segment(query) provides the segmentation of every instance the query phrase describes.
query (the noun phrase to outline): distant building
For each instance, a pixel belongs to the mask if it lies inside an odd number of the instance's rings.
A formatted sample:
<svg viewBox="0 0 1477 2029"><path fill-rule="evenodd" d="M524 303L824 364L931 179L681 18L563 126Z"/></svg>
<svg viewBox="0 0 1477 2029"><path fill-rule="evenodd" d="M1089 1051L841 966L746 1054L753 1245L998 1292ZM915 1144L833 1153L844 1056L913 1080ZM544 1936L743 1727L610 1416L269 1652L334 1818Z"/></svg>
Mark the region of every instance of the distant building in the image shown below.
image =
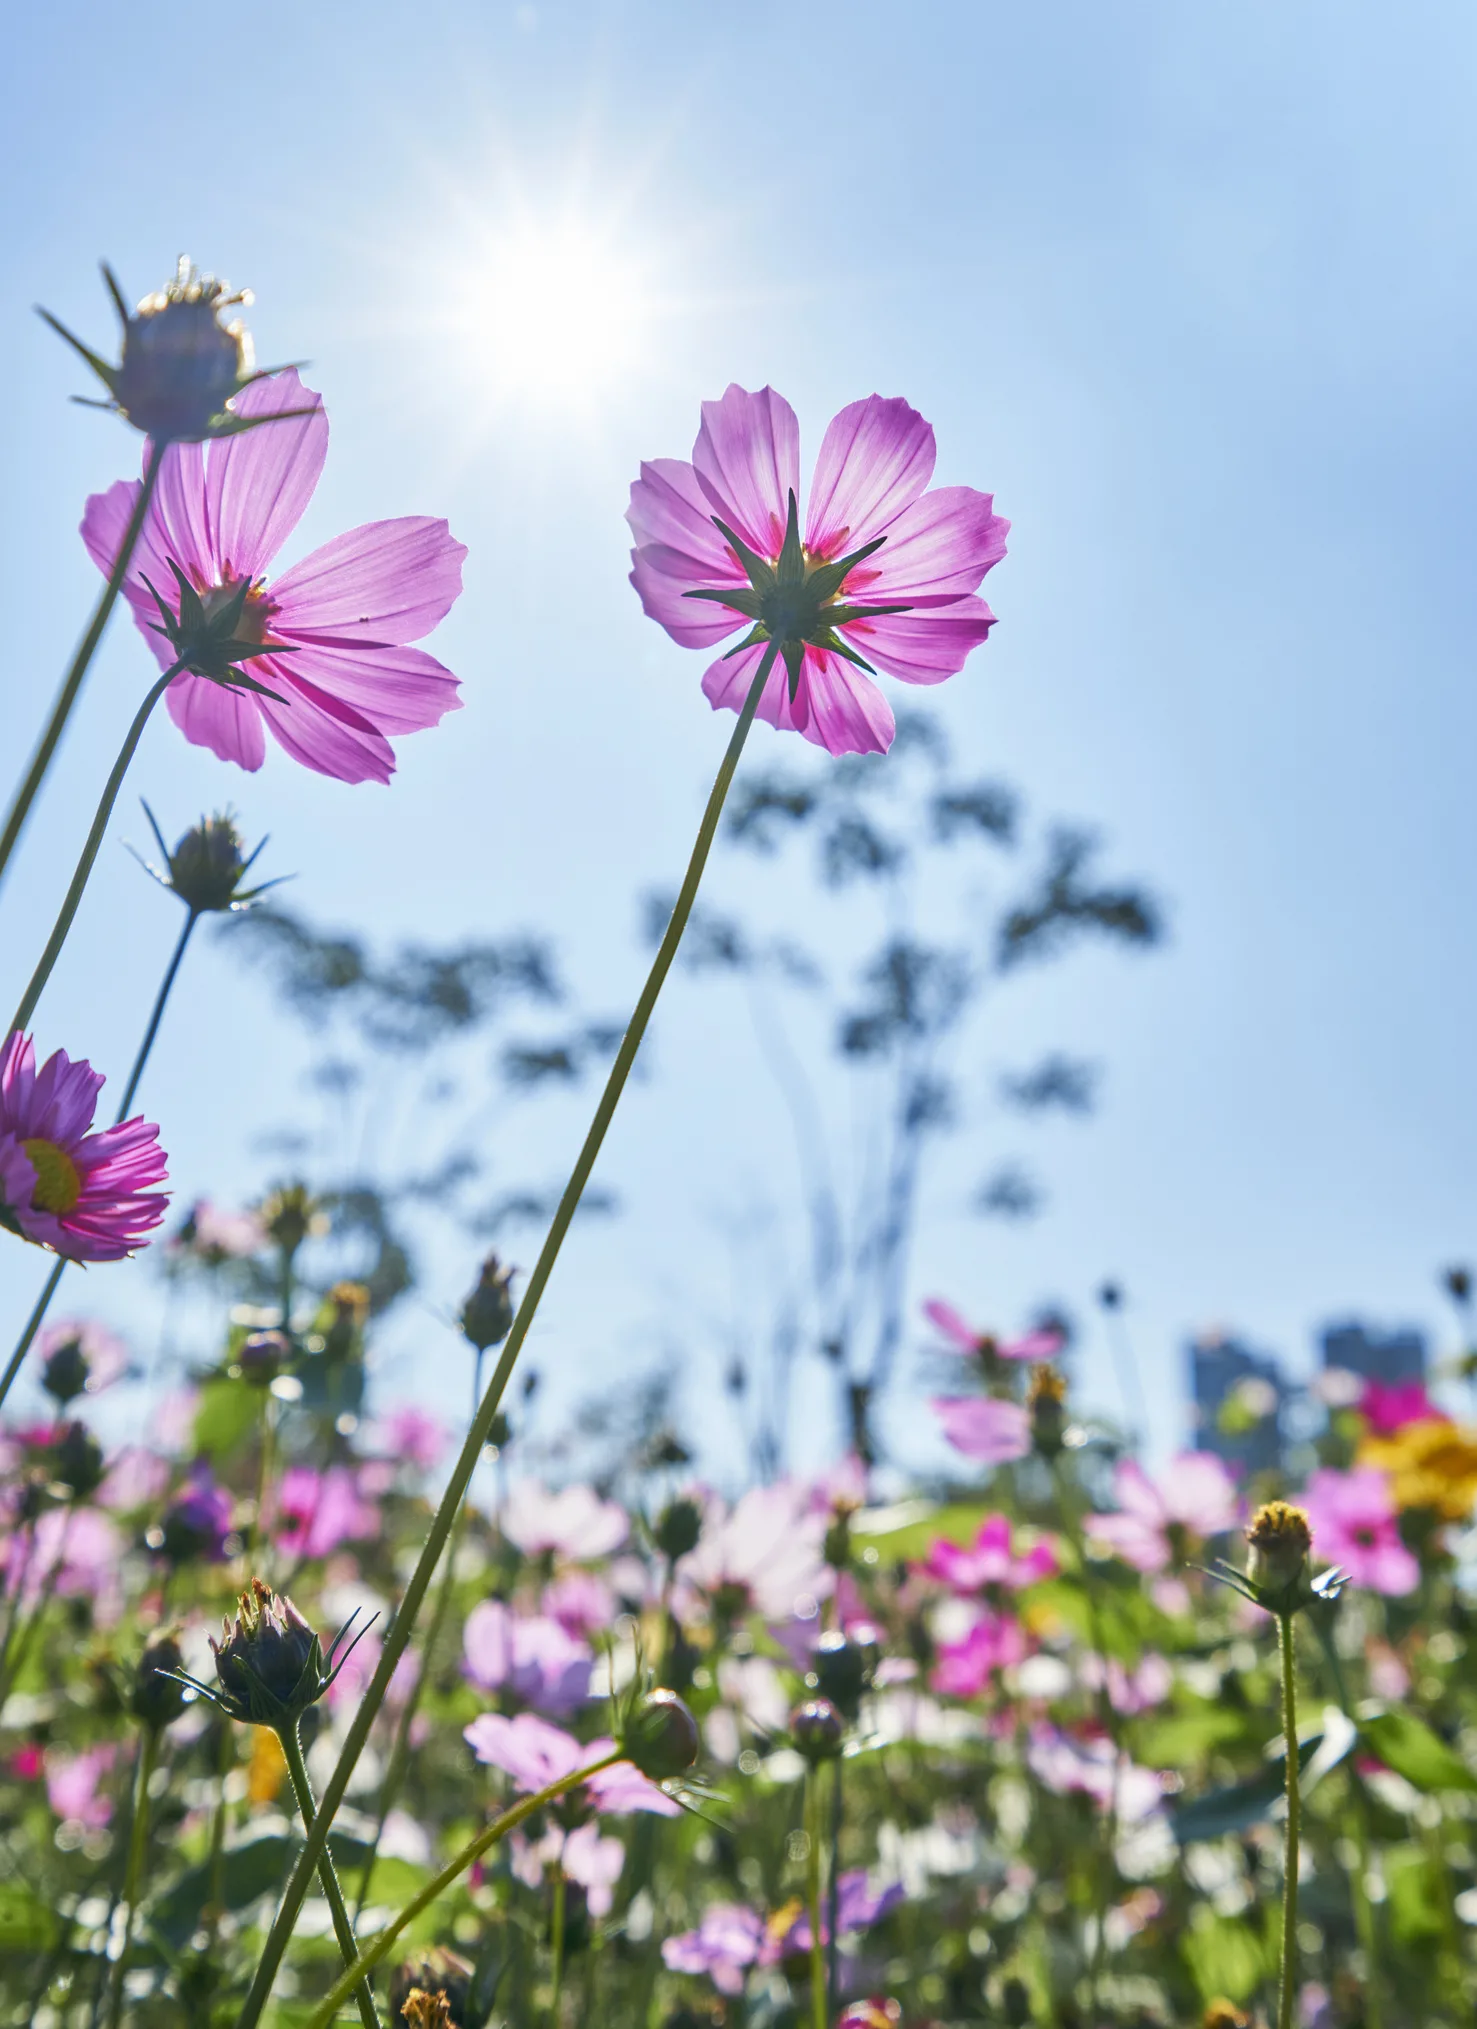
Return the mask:
<svg viewBox="0 0 1477 2029"><path fill-rule="evenodd" d="M1381 1332L1357 1321L1348 1321L1328 1326L1321 1335L1323 1367L1348 1370L1364 1378L1389 1385L1410 1381L1424 1381L1427 1370L1427 1348L1424 1334L1414 1327Z"/></svg>
<svg viewBox="0 0 1477 2029"><path fill-rule="evenodd" d="M1281 1414L1289 1390L1276 1359L1221 1333L1207 1332L1192 1341L1188 1349L1197 1448L1213 1452L1242 1475L1277 1468L1283 1456Z"/></svg>

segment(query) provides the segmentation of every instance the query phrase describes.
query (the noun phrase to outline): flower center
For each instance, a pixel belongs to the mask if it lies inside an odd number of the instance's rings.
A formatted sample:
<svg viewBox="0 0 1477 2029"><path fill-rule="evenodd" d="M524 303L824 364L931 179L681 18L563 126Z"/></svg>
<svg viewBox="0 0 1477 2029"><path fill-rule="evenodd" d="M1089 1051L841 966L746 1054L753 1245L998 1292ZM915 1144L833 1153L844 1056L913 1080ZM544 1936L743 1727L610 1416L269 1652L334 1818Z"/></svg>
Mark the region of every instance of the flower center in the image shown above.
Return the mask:
<svg viewBox="0 0 1477 2029"><path fill-rule="evenodd" d="M32 1208L56 1215L68 1213L74 1209L81 1197L81 1176L71 1157L55 1143L42 1138L25 1139L21 1144L36 1173L36 1182L32 1197Z"/></svg>
<svg viewBox="0 0 1477 2029"><path fill-rule="evenodd" d="M264 579L250 584L233 631L235 639L261 644L269 638L273 604L266 592ZM204 591L201 596L206 622L213 621L239 593L243 580L236 578Z"/></svg>

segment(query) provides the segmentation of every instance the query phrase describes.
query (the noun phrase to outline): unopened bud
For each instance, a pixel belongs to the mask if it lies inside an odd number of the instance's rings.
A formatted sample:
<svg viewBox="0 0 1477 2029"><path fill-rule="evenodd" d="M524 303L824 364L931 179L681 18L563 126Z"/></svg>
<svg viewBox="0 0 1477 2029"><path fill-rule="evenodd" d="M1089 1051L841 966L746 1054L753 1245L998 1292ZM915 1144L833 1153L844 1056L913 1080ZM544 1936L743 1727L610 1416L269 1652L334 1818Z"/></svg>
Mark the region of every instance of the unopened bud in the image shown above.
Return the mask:
<svg viewBox="0 0 1477 2029"><path fill-rule="evenodd" d="M845 1728L842 1716L830 1698L818 1697L803 1702L791 1713L790 1730L795 1747L805 1759L813 1765L836 1758L840 1755L844 1740Z"/></svg>
<svg viewBox="0 0 1477 2029"><path fill-rule="evenodd" d="M285 1335L278 1329L252 1333L242 1342L233 1362L241 1378L254 1387L268 1388L293 1358L293 1348Z"/></svg>
<svg viewBox="0 0 1477 2029"><path fill-rule="evenodd" d="M691 1497L681 1496L668 1503L659 1516L653 1530L653 1540L659 1553L671 1563L689 1553L696 1545L700 1537L703 1520L702 1508Z"/></svg>
<svg viewBox="0 0 1477 2029"><path fill-rule="evenodd" d="M289 1599L275 1594L263 1581L254 1577L248 1590L240 1595L238 1614L224 1622L221 1641L211 1640L219 1686L218 1701L230 1716L241 1721L278 1728L292 1723L323 1695L331 1675L318 1636Z"/></svg>
<svg viewBox="0 0 1477 2029"><path fill-rule="evenodd" d="M1312 1538L1307 1511L1282 1501L1272 1501L1258 1508L1246 1532L1249 1549L1247 1577L1252 1586L1272 1598L1286 1602L1304 1576Z"/></svg>
<svg viewBox="0 0 1477 2029"><path fill-rule="evenodd" d="M268 1235L285 1256L292 1257L310 1234L322 1230L325 1223L317 1202L303 1184L281 1186L268 1195L260 1209L260 1220Z"/></svg>
<svg viewBox="0 0 1477 2029"><path fill-rule="evenodd" d="M45 1358L41 1376L41 1386L63 1407L85 1391L90 1371L88 1359L79 1336L69 1338L56 1345Z"/></svg>
<svg viewBox="0 0 1477 2029"><path fill-rule="evenodd" d="M459 1320L463 1335L477 1351L482 1352L506 1338L514 1319L514 1308L511 1296L512 1269L503 1266L498 1256L492 1252L483 1262L476 1285L464 1303Z"/></svg>
<svg viewBox="0 0 1477 2029"><path fill-rule="evenodd" d="M411 2029L455 2029L448 1996L444 1990L429 1991L416 1987L407 1996L401 2010L402 2017Z"/></svg>
<svg viewBox="0 0 1477 2029"><path fill-rule="evenodd" d="M342 1280L332 1286L326 1300L328 1315L323 1348L324 1356L332 1360L343 1360L363 1353L362 1341L370 1310L370 1292L363 1283Z"/></svg>
<svg viewBox="0 0 1477 2029"><path fill-rule="evenodd" d="M847 1720L856 1721L862 1698L872 1682L880 1656L880 1641L875 1629L862 1625L851 1631L829 1630L819 1635L812 1647L810 1668L806 1680L807 1685L833 1704Z"/></svg>
<svg viewBox="0 0 1477 2029"><path fill-rule="evenodd" d="M418 1990L427 1995L445 1997L450 2013L448 2018L454 2029L464 2029L474 1974L473 1965L457 1954L441 1947L433 1947L418 1953L398 1966L389 1979L388 1996L392 2018L414 2021L405 2011L408 2000Z"/></svg>
<svg viewBox="0 0 1477 2029"><path fill-rule="evenodd" d="M675 1778L691 1767L698 1756L700 1738L696 1721L684 1701L671 1689L657 1688L646 1694L637 1704L622 1728L620 1744L626 1758L651 1780L659 1782Z"/></svg>
<svg viewBox="0 0 1477 2029"><path fill-rule="evenodd" d="M1459 1304L1465 1304L1471 1295L1472 1285L1472 1278L1470 1270L1464 1266L1454 1265L1446 1270L1443 1277L1444 1284L1449 1295Z"/></svg>
<svg viewBox="0 0 1477 2029"><path fill-rule="evenodd" d="M164 883L193 914L240 912L263 890L244 890L240 884L262 848L247 852L231 811L203 818L182 835L172 851L167 849L147 804L145 808L168 867Z"/></svg>
<svg viewBox="0 0 1477 2029"><path fill-rule="evenodd" d="M131 1714L148 1728L159 1731L181 1715L187 1701L187 1688L175 1674L183 1670L184 1661L179 1642L171 1633L156 1637L144 1650L137 1665L129 1703Z"/></svg>
<svg viewBox="0 0 1477 2029"><path fill-rule="evenodd" d="M1033 1446L1038 1455L1049 1458L1056 1456L1062 1450L1065 1421L1066 1381L1058 1370L1045 1362L1032 1369L1029 1387L1028 1400Z"/></svg>
<svg viewBox="0 0 1477 2029"><path fill-rule="evenodd" d="M59 1425L49 1446L48 1464L54 1478L66 1485L77 1500L85 1500L101 1484L105 1471L104 1457L101 1445L84 1424L74 1420Z"/></svg>

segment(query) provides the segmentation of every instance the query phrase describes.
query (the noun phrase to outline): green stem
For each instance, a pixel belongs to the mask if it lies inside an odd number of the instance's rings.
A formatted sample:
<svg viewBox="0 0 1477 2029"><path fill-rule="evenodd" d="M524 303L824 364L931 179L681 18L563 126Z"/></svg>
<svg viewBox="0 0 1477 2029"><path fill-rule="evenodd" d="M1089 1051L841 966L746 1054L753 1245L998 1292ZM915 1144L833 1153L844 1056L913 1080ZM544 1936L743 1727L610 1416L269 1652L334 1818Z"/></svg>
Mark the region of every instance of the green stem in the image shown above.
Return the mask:
<svg viewBox="0 0 1477 2029"><path fill-rule="evenodd" d="M828 2029L826 1948L823 1940L821 1847L823 1837L819 1769L812 1764L806 1775L807 1856L807 1900L811 1937L810 1955L811 2029Z"/></svg>
<svg viewBox="0 0 1477 2029"><path fill-rule="evenodd" d="M553 1901L551 1931L551 1945L552 1961L550 2010L549 2015L550 2029L558 2029L560 1996L563 1975L566 1903L566 1882L561 1862L556 1868L553 1889Z"/></svg>
<svg viewBox="0 0 1477 2029"><path fill-rule="evenodd" d="M833 1763L829 1856L828 1895L829 1932L827 1950L827 2022L833 2020L837 2011L839 1996L838 1968L840 1879L839 1854L843 1807L842 1778L842 1760L839 1756Z"/></svg>
<svg viewBox="0 0 1477 2029"><path fill-rule="evenodd" d="M181 672L184 664L177 662L164 672L148 692L129 729L109 777L71 883L43 954L6 1032L26 1031L70 930L127 771L152 711L170 684Z"/></svg>
<svg viewBox="0 0 1477 2029"><path fill-rule="evenodd" d="M1079 1569L1087 1609L1090 1646L1098 1664L1099 1677L1095 1697L1098 1719L1113 1749L1113 1766L1103 1839L1094 1884L1094 1936L1088 1972L1091 2015L1095 2021L1106 1954L1106 1919L1111 1898L1117 1833L1119 1772L1123 1754L1117 1713L1112 1701L1108 1672L1108 1654L1103 1633L1100 1608L1077 1505L1058 1455L1051 1464L1065 1531Z"/></svg>
<svg viewBox="0 0 1477 2029"><path fill-rule="evenodd" d="M275 1400L269 1389L263 1389L262 1400L257 1494L253 1518L251 1548L251 1568L259 1572L266 1571L270 1558L268 1528L272 1470L274 1461L276 1421Z"/></svg>
<svg viewBox="0 0 1477 2029"><path fill-rule="evenodd" d="M359 1952L329 1847L325 1843L318 1865L319 1879L329 1906L336 1936L346 1968L353 1966ZM316 1811L301 1745L298 1720L294 1719L278 1729L292 1784L306 1829L310 1835L314 1827ZM354 1984L354 1995L364 2029L380 2029L379 2020L367 1979L359 1977Z"/></svg>
<svg viewBox="0 0 1477 2029"><path fill-rule="evenodd" d="M308 1838L289 1881L235 2029L256 2029L313 1870L400 1657L405 1650L457 1512L465 1496L509 1380L610 1125L691 912L729 788L776 654L771 648L761 662L709 796L678 899L613 1064L592 1121L500 1355L491 1382L469 1430L371 1680L358 1707L324 1795L320 1822Z"/></svg>
<svg viewBox="0 0 1477 2029"><path fill-rule="evenodd" d="M72 710L84 678L120 592L152 501L162 454L160 447L154 447L120 550L90 622L60 688L48 722L10 808L0 840L0 882L3 877Z"/></svg>
<svg viewBox="0 0 1477 2029"><path fill-rule="evenodd" d="M355 1920L357 1925L368 1899L379 1846L389 1814L396 1800L409 1760L409 1736L423 1691L431 1675L436 1650L448 1618L454 1590L455 1567L468 1513L465 1503L459 1512L446 1553L441 1580L422 1650L422 1666L402 1705L380 1797L375 1828L363 1868L356 1899Z"/></svg>
<svg viewBox="0 0 1477 2029"><path fill-rule="evenodd" d="M362 1946L358 1958L345 1969L303 2028L326 2029L356 1981L364 1978L384 1957L407 1928L449 1888L485 1851L516 1827L621 1758L619 1749L561 1778L500 1814L486 1829L474 1837L397 1915L391 1924Z"/></svg>
<svg viewBox="0 0 1477 2029"><path fill-rule="evenodd" d="M1296 1705L1294 1620L1290 1611L1278 1615L1282 1686L1282 1711L1285 1748L1286 1819L1284 1857L1284 1886L1279 2003L1277 2029L1293 2029L1297 1967L1296 1938L1300 1851L1301 1798Z"/></svg>
<svg viewBox="0 0 1477 2029"><path fill-rule="evenodd" d="M134 1791L131 1832L123 1887L124 1927L118 1955L112 1966L107 2029L118 2029L121 2017L126 1969L147 1844L150 1807L150 1782L157 1759L161 1735L158 1727L146 1726L141 1731Z"/></svg>
<svg viewBox="0 0 1477 2029"><path fill-rule="evenodd" d="M127 1118L160 1027L165 1006L176 979L199 912L191 911L169 962L116 1114L115 1126ZM64 1256L55 1263L0 1380L0 1402L2 1406L47 1312L69 1261Z"/></svg>

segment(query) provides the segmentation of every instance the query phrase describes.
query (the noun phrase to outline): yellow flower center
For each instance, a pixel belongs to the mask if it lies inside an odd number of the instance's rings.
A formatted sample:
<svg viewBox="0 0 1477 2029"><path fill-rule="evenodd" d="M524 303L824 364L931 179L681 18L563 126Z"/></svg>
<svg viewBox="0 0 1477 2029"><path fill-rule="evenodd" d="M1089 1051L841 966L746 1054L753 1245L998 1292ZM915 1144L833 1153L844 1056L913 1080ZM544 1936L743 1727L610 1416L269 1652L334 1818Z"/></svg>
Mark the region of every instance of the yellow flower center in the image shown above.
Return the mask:
<svg viewBox="0 0 1477 2029"><path fill-rule="evenodd" d="M55 1143L40 1137L22 1141L22 1146L36 1173L36 1182L32 1197L33 1209L61 1216L73 1210L81 1197L81 1176L71 1157Z"/></svg>

